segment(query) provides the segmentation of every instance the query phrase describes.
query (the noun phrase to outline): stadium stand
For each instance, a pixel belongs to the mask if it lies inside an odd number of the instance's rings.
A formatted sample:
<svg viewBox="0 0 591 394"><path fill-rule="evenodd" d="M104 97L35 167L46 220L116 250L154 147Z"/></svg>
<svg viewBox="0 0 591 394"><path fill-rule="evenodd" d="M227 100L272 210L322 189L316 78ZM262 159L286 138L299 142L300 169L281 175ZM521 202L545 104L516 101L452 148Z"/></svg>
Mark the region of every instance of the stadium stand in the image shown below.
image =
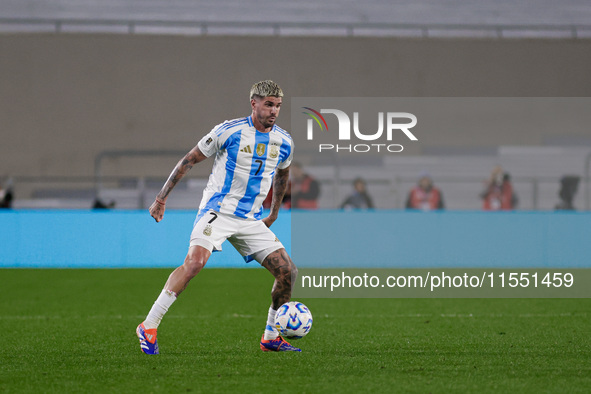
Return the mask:
<svg viewBox="0 0 591 394"><path fill-rule="evenodd" d="M400 156L385 157L382 166L359 166L336 168L332 166L308 166L308 171L319 179L323 186L319 204L320 208L335 208L340 200L349 192L351 181L359 176L365 178L368 184L368 188L375 200L376 207L382 209L403 208L407 193L416 182L420 174L426 171L431 175L444 194L447 208L452 210L481 209L482 204L479 195L492 168L499 163L511 174L513 183L519 198L518 210L552 210L559 200L558 196L560 177L566 174L584 176L585 161L590 151L584 147L518 147L504 146L499 148L497 154L472 156L456 155L436 156L432 155ZM580 209L584 209L584 194L581 189L574 200L574 205Z"/></svg>
<svg viewBox="0 0 591 394"><path fill-rule="evenodd" d="M456 0L421 0L414 2L371 0L361 3L332 0L289 2L155 0L148 3L137 0L110 0L106 2L8 0L0 7L0 33L50 32L37 35L0 34L0 46L6 55L0 65L0 75L10 75L0 96L0 109L6 131L5 146L0 148L2 176L12 175L17 190L14 208L89 208L95 198L115 202L118 209L146 208L174 163L153 160L150 167L138 165L126 167L121 160L112 164L98 183L92 160L107 149L189 149L197 123L212 126L221 116L219 109L204 106L187 109L174 103L199 102L203 92L220 88L220 94L228 94L236 85L259 75L238 69L227 61L225 48L249 48L259 35L268 35L279 59L290 59L262 72L273 75L275 68L285 70L274 75L292 95L326 96L351 94L385 96L590 96L586 69L577 64L588 64L591 10L585 0L561 1L559 14L550 7L531 7L530 2L469 0L458 7ZM311 162L308 169L323 182L320 208L335 208L349 191L352 178L363 176L378 208L403 208L405 195L423 170L429 172L443 191L448 209L479 209L482 183L494 165L500 164L510 172L520 201L519 209L553 209L558 200L559 178L568 173L584 178L573 204L583 209L586 164L590 135L556 135L530 135L525 146L511 147L507 138L496 145L428 146L403 157L370 157L336 168L332 162ZM207 172L194 169L186 183L180 184L170 200L171 208L195 209ZM227 108L242 114L243 102L234 98ZM377 53L384 56L370 68L365 60ZM175 134L163 142L159 138L164 128ZM230 37L170 37L175 34ZM256 8L270 4L263 18ZM294 65L293 55L304 48L304 53ZM288 111L280 123L289 126ZM211 55L205 61L200 55L206 51ZM16 151L9 146L22 146L22 153ZM69 143L54 144L56 137ZM253 61L243 52L245 63ZM571 66L570 72L555 72ZM75 33L66 37L57 33ZM21 159L36 156L35 161Z"/></svg>
<svg viewBox="0 0 591 394"><path fill-rule="evenodd" d="M347 36L492 37L535 37L574 38L591 36L590 13L585 0L568 0L560 2L560 12L555 12L550 1L547 6L533 6L525 0L516 1L502 0L492 2L484 0L470 0L459 3L453 0L424 0L409 2L402 1L372 0L361 2L344 2L336 0L285 2L232 0L223 2L178 0L168 1L114 0L98 2L83 2L72 0L43 1L39 0L16 1L3 1L0 13L0 31L95 33L99 32L153 34L226 35ZM262 6L265 10L264 14L259 12Z"/></svg>
<svg viewBox="0 0 591 394"><path fill-rule="evenodd" d="M495 155L427 155L383 157L379 164L372 160L366 165L307 165L305 169L322 183L322 191L319 201L319 209L335 209L349 192L352 180L358 177L364 177L377 209L402 209L408 192L422 172L428 172L444 193L447 209L454 210L477 210L481 208L481 201L478 197L491 169L500 163L510 175L519 198L518 210L553 210L559 200L558 195L561 177L567 174L585 177L585 163L590 151L585 147L501 146ZM165 179L125 178L114 184L110 182L98 191L99 198L104 201L114 201L119 209L140 209L147 208ZM14 208L89 208L95 196L95 189L71 189L42 187L34 190L31 199L20 199L15 201ZM206 178L189 178L175 189L169 200L169 209L197 209L201 196L201 191L206 183ZM584 191L580 189L574 200L574 204L579 210L584 208Z"/></svg>

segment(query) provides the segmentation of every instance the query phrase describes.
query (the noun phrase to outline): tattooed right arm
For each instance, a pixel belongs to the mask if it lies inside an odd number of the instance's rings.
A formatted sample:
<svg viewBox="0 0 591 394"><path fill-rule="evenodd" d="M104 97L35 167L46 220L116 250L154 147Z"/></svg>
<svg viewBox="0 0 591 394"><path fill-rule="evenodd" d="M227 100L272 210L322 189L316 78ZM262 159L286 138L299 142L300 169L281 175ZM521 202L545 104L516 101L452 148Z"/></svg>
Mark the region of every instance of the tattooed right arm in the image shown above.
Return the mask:
<svg viewBox="0 0 591 394"><path fill-rule="evenodd" d="M177 164L173 170L162 188L156 197L154 202L149 209L151 216L158 222L162 219L165 209L166 200L171 191L176 185L193 166L207 158L196 145L192 150L185 155Z"/></svg>

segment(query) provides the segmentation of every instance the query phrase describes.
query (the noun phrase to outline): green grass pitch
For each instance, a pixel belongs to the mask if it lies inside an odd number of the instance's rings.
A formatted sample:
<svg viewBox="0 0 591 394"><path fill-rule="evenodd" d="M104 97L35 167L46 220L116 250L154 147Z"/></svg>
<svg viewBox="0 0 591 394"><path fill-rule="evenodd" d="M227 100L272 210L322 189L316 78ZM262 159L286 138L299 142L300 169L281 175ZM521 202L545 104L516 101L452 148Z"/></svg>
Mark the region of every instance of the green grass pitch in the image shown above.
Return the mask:
<svg viewBox="0 0 591 394"><path fill-rule="evenodd" d="M271 275L262 269L210 269L206 268L172 307L159 329L160 356L148 356L141 353L135 331L156 298L170 270L153 269L95 270L0 270L0 392L139 392L143 393L220 392L352 392L591 392L591 299L301 299L312 311L315 320L310 335L294 343L303 349L302 353L262 353L258 346L270 300Z"/></svg>

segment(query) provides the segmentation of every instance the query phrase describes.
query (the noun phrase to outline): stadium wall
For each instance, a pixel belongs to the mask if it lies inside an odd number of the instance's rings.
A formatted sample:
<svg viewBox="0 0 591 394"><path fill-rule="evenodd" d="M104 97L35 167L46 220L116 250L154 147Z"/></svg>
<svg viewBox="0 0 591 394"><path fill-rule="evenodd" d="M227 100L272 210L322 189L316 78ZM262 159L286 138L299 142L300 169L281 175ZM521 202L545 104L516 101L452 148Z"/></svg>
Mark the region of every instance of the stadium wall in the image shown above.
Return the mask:
<svg viewBox="0 0 591 394"><path fill-rule="evenodd" d="M190 235L196 215L194 211L180 211L168 210L163 221L156 223L146 211L112 211L74 210L60 211L52 210L38 211L18 210L7 212L0 212L0 267L95 268L117 268L174 267L182 264L188 250ZM211 267L255 267L260 266L255 262L246 264L238 252L228 243L223 244L224 253L215 253L208 263ZM290 215L281 215L274 225L274 231L282 240L286 248L290 249Z"/></svg>
<svg viewBox="0 0 591 394"><path fill-rule="evenodd" d="M448 267L579 268L590 267L591 243L591 230L588 225L591 213L581 212L434 212L384 211L362 212L324 211L281 213L273 229L300 267L386 267L407 268ZM173 267L181 264L185 256L195 213L190 211L169 211L162 222L157 223L144 211L2 211L0 217L0 267L94 268L149 267ZM207 267L260 267L256 262L246 264L229 243L224 243L224 253L214 253Z"/></svg>
<svg viewBox="0 0 591 394"><path fill-rule="evenodd" d="M0 34L0 120L0 176L92 176L95 155L106 150L137 149L189 150L201 135L223 120L243 116L249 112L248 91L254 81L270 78L280 82L288 97L333 96L591 96L591 81L587 68L591 61L591 40L525 39L443 39L284 37L190 37L178 36L93 34ZM156 160L115 160L105 165L105 175L139 175L166 176L178 158L167 158L164 162ZM459 139L450 131L441 131L450 135L442 137L457 146L487 145L477 138ZM522 139L533 145L542 144L544 136L533 129ZM290 108L285 105L279 124L290 127ZM511 145L515 141L510 134L494 140L497 145ZM209 169L196 166L191 175L207 175Z"/></svg>

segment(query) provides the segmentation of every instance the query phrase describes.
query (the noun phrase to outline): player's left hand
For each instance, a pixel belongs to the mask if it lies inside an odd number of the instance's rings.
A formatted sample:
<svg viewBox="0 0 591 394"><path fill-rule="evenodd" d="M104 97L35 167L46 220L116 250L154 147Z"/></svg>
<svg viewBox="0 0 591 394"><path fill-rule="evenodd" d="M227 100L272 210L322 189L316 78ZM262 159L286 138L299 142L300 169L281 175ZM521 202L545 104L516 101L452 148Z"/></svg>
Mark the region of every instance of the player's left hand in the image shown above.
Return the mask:
<svg viewBox="0 0 591 394"><path fill-rule="evenodd" d="M277 218L277 216L275 215L270 215L263 219L262 218L263 223L268 227L270 227L274 222Z"/></svg>

